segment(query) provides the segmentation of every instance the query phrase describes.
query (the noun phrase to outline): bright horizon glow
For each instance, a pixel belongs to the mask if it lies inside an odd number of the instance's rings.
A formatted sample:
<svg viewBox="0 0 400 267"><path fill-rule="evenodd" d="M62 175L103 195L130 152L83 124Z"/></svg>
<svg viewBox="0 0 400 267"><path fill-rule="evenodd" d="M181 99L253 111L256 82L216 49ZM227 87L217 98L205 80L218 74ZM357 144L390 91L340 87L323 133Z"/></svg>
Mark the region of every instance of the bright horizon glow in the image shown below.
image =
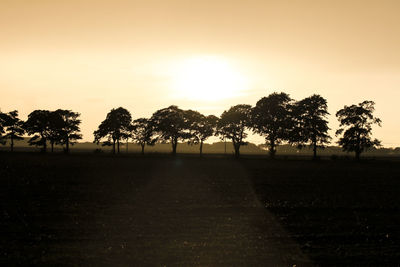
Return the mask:
<svg viewBox="0 0 400 267"><path fill-rule="evenodd" d="M69 109L81 113L83 141L93 141L93 132L112 108L123 107L131 112L133 118L150 117L157 110L174 104L183 109L194 109L206 115L220 116L222 112L237 104L255 105L259 99L273 92L286 92L294 99L300 100L313 94L319 94L328 100L330 134L335 142L338 123L335 113L345 105L357 104L365 100L376 101L376 116L382 119L383 125L373 129L373 137L382 140L384 147L400 147L400 121L397 113L400 96L400 15L400 1L392 0L304 1L284 1L260 0L238 1L126 0L42 0L30 1L0 0L0 110L4 112L18 110L21 119L25 120L30 112L37 109ZM260 143L265 141L256 134L250 134L247 141Z"/></svg>
<svg viewBox="0 0 400 267"><path fill-rule="evenodd" d="M195 56L182 61L177 66L173 71L172 76L173 97L208 102L237 97L243 95L248 87L246 78L226 60L222 58L214 56Z"/></svg>

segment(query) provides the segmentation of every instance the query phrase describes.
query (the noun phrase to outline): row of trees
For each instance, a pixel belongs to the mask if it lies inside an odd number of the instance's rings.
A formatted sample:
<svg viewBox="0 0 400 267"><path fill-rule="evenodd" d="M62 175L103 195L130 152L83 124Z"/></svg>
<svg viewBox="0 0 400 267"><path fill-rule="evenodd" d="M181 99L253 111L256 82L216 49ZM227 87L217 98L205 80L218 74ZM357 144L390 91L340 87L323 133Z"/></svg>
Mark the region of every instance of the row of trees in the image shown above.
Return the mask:
<svg viewBox="0 0 400 267"><path fill-rule="evenodd" d="M64 145L64 150L67 154L70 150L70 146L78 140L82 138L79 126L81 122L79 118L80 114L69 110L59 109L55 111L41 110L35 110L28 115L28 119L24 122L18 118L18 111L15 110L8 113L0 113L0 141L3 145L8 140L10 140L10 148L12 152L14 149L14 140L22 140L24 134L32 136L28 141L30 145L41 146L43 152L47 152L47 143L50 143L52 153L56 144Z"/></svg>
<svg viewBox="0 0 400 267"><path fill-rule="evenodd" d="M187 142L191 144L200 144L200 154L202 154L203 143L207 138L216 134L216 129L218 118L212 115L206 117L197 111L189 110L182 110L175 106L171 106L166 108L156 111L150 119L146 118L140 118L132 121L131 115L129 111L121 107L116 109L112 109L107 115L105 120L101 123L96 131L94 131L94 142L99 143L103 140L103 145L111 145L113 148L113 153L119 153L121 141L131 139L136 143L140 145L142 150L142 154L144 154L144 149L146 145L153 145L157 142L169 142L172 146L172 152L175 156L177 149L178 142Z"/></svg>
<svg viewBox="0 0 400 267"><path fill-rule="evenodd" d="M196 111L180 109L176 106L172 106L156 111L151 118L141 118L132 121L131 113L122 107L110 111L105 119L94 133L94 142L98 143L102 141L104 145L113 145L113 153L120 152L120 141L131 139L142 146L142 154L146 145L153 145L157 142L163 142L170 143L172 147L172 152L175 156L178 143L183 142L200 145L200 155L202 155L202 147L206 139L212 136L217 136L231 140L234 148L236 158L240 156L240 146L248 144L245 140L250 130L264 137L269 149L269 153L272 158L276 155L277 146L282 143L287 143L296 145L300 148L310 145L313 149L313 157L317 158L317 149L325 147L330 141L328 122L326 118L329 114L327 110L327 101L319 95L313 95L300 101L292 100L287 93L274 93L259 100L254 107L242 104L234 106L223 112L220 118L212 115L206 116ZM366 149L380 145L380 141L371 138L373 124L381 125L381 120L373 116L374 108L374 101L365 101L356 105L347 106L335 113L340 123L340 129L336 132L336 136L341 136L338 142L345 151L355 152L357 160Z"/></svg>
<svg viewBox="0 0 400 267"><path fill-rule="evenodd" d="M260 99L254 107L242 104L233 106L228 110L224 111L219 118L213 115L206 116L194 110L183 110L173 105L157 111L149 118L141 118L133 120L129 111L121 107L110 111L94 133L94 142L113 146L113 153L120 153L120 145L122 141L131 139L141 146L143 154L146 145L153 145L158 142L170 143L172 147L172 154L176 154L178 142L187 142L191 144L199 144L201 156L204 142L211 136L218 136L222 139L232 140L236 157L240 156L240 147L247 144L245 140L250 130L264 137L271 157L275 156L278 146L282 143L288 143L299 147L312 146L314 158L317 158L317 149L325 147L330 141L328 122L326 118L329 114L327 110L327 101L321 95L313 95L300 101L292 100L287 93L273 93ZM0 113L0 142L4 144L8 138L13 152L15 140L23 139L24 134L30 135L29 144L41 146L43 151L47 151L47 143L50 143L52 152L55 144L64 145L64 151L68 153L71 145L82 138L79 126L81 122L79 118L80 114L69 110L59 109L55 111L39 110L32 111L25 122L18 119L18 112ZM354 152L357 159L364 150L373 147L380 146L380 141L371 137L373 124L381 125L381 120L373 116L374 108L374 101L365 101L356 105L346 106L335 114L341 124L335 135L340 136L338 143L345 151Z"/></svg>

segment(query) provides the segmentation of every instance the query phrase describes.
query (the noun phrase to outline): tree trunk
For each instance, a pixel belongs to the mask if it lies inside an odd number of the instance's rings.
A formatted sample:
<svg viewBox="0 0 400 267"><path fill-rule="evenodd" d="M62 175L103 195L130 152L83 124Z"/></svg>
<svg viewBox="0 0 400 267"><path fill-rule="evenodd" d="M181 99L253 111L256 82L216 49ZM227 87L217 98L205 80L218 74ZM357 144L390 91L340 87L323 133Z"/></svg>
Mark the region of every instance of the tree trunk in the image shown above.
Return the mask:
<svg viewBox="0 0 400 267"><path fill-rule="evenodd" d="M273 159L275 158L276 150L275 140L273 139L271 139L270 142L270 146L269 150L270 158Z"/></svg>
<svg viewBox="0 0 400 267"><path fill-rule="evenodd" d="M64 152L69 153L69 139L67 136L66 141L66 151Z"/></svg>
<svg viewBox="0 0 400 267"><path fill-rule="evenodd" d="M54 150L54 141L51 141L51 151L53 154Z"/></svg>
<svg viewBox="0 0 400 267"><path fill-rule="evenodd" d="M317 145L315 142L313 145L313 160L316 160L317 158Z"/></svg>
<svg viewBox="0 0 400 267"><path fill-rule="evenodd" d="M113 154L115 154L115 142L116 142L114 138L113 140Z"/></svg>
<svg viewBox="0 0 400 267"><path fill-rule="evenodd" d="M203 143L203 141L201 141L200 144L200 157L202 157Z"/></svg>
<svg viewBox="0 0 400 267"><path fill-rule="evenodd" d="M117 140L117 152L119 155L120 151L120 142L118 138Z"/></svg>
<svg viewBox="0 0 400 267"><path fill-rule="evenodd" d="M356 150L355 153L355 158L358 162L360 160L360 156L361 152L358 150Z"/></svg>
<svg viewBox="0 0 400 267"><path fill-rule="evenodd" d="M234 144L235 156L235 158L239 158L240 156L240 144Z"/></svg>
<svg viewBox="0 0 400 267"><path fill-rule="evenodd" d="M226 141L226 137L224 137L224 152L225 156L227 152Z"/></svg>
<svg viewBox="0 0 400 267"><path fill-rule="evenodd" d="M177 145L177 140L178 139L174 138L172 140L172 150L173 148L172 155L175 156L176 155Z"/></svg>
<svg viewBox="0 0 400 267"><path fill-rule="evenodd" d="M11 135L10 139L11 145L11 146L10 148L12 153L14 150L14 139L12 135Z"/></svg>
<svg viewBox="0 0 400 267"><path fill-rule="evenodd" d="M44 139L43 146L43 153L46 153L47 151L47 139L46 139L42 137L43 141Z"/></svg>
<svg viewBox="0 0 400 267"><path fill-rule="evenodd" d="M360 159L361 150L360 145L360 134L358 134L357 137L357 146L355 150L355 158L358 162Z"/></svg>
<svg viewBox="0 0 400 267"><path fill-rule="evenodd" d="M144 152L145 144L141 144L141 154L144 155Z"/></svg>

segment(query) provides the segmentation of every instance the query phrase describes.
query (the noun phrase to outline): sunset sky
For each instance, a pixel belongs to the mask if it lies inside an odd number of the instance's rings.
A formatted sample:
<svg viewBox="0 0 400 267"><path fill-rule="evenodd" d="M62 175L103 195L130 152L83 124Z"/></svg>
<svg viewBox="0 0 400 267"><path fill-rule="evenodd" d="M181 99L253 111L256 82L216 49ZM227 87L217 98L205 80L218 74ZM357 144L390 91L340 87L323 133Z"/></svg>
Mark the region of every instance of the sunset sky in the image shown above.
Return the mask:
<svg viewBox="0 0 400 267"><path fill-rule="evenodd" d="M195 109L205 114L219 115L231 106L237 104L254 104L261 98L275 91L288 93L298 100L316 93L328 99L330 127L335 131L338 125L334 113L345 105L355 104L365 100L376 101L376 115L383 120L383 127L374 129L374 135L388 147L400 146L400 1L335 0L327 1L233 1L203 1L147 0L140 1L28 0L0 0L0 107L3 112L18 109L23 120L34 109L70 109L81 113L84 141L92 141L94 131L110 109L121 106L129 110L134 118L149 117L156 110L174 104L184 109ZM261 138L251 137L249 141L262 142Z"/></svg>

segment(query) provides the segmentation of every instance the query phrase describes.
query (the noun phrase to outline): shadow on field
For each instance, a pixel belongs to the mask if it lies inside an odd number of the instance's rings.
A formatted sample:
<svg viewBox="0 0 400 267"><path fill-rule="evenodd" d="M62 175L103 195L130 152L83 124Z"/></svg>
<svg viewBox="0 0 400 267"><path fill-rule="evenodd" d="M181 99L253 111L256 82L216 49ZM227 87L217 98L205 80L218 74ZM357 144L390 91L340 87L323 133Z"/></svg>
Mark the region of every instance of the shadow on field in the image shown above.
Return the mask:
<svg viewBox="0 0 400 267"><path fill-rule="evenodd" d="M252 180L257 194L262 202L299 245L304 253L319 265L344 266L397 266L400 261L400 167L397 161L378 161L372 160L359 162L349 161L323 161L319 162L303 161L261 161L252 159L242 161Z"/></svg>
<svg viewBox="0 0 400 267"><path fill-rule="evenodd" d="M170 157L165 155L113 157L109 155L62 154L42 155L31 153L0 154L1 244L1 265L83 265L106 266L148 265L255 266L328 265L396 266L400 260L400 165L393 161L338 161L270 160L254 157L238 160L218 156L199 158L192 156Z"/></svg>
<svg viewBox="0 0 400 267"><path fill-rule="evenodd" d="M19 264L54 265L89 265L102 266L151 265L264 266L312 265L296 243L258 199L248 175L253 171L241 162L225 158L161 157L118 157L86 155L40 155L28 154L0 155L1 173L1 191L2 213L1 236L2 265Z"/></svg>

